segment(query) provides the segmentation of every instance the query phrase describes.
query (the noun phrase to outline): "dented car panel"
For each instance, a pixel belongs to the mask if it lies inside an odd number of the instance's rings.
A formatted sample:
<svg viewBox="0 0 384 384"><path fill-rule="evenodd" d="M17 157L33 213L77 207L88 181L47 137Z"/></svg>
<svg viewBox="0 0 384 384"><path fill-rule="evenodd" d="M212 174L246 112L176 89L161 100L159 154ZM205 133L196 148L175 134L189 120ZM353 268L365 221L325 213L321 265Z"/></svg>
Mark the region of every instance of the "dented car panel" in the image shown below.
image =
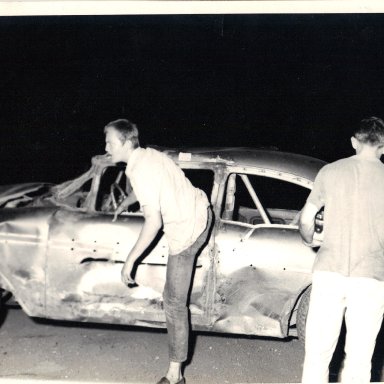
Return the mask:
<svg viewBox="0 0 384 384"><path fill-rule="evenodd" d="M168 256L168 246L163 236L156 245L146 257L141 260L136 272L137 287L129 288L121 282L121 269L127 255L136 241L142 226L143 220L142 216L125 217L112 224L110 215L100 218L96 215L73 212L57 212L52 221L49 246L47 252L47 313L48 317L82 321L103 321L126 324L139 324L146 321L151 325L164 323L165 319L162 308L162 292L165 281L165 273ZM202 266L199 260L193 294L201 297L203 285L200 271Z"/></svg>
<svg viewBox="0 0 384 384"><path fill-rule="evenodd" d="M217 292L220 298L215 307L217 318L214 325L215 330L232 333L260 334L273 337L285 337L288 333L288 322L298 297L298 293L303 291L311 282L311 270L315 255L311 249L302 247L300 238L297 229L287 226L277 226L273 228L261 225L252 228L239 226L229 223L224 223L217 240L220 261L217 270Z"/></svg>
<svg viewBox="0 0 384 384"><path fill-rule="evenodd" d="M29 316L78 321L115 323L152 327L165 327L162 297L168 256L168 245L161 233L146 254L140 259L135 272L136 286L125 286L120 279L121 269L128 253L135 243L144 221L139 205L122 214L112 223L115 206L130 190L130 185L120 164L113 164L107 155L93 157L90 169L81 176L58 185L36 183L0 187L0 288L10 292ZM316 252L302 244L297 226L300 207L304 205L305 197L296 201L298 194L290 190L293 185L308 194L318 171L326 163L313 158L266 149L260 150L245 148L212 148L176 149L155 147L165 152L179 164L194 185L204 190L209 197L215 216L214 226L209 242L197 259L190 300L192 328L208 331L278 337L282 338L290 335L295 324L295 311L302 292L311 284L311 271ZM279 182L277 188L262 184L271 181ZM294 199L294 208L281 203ZM288 186L289 193L281 193L278 188Z"/></svg>

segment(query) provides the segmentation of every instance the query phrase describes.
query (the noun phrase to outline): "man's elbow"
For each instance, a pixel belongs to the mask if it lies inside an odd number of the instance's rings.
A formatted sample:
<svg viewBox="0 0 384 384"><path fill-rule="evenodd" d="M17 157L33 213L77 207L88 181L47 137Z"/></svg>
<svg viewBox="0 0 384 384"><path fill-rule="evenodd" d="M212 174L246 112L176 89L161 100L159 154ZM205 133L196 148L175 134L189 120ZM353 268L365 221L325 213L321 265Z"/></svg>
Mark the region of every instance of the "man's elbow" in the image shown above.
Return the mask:
<svg viewBox="0 0 384 384"><path fill-rule="evenodd" d="M313 204L307 203L304 207L301 213L299 221L299 231L301 236L305 243L312 243L313 239L314 231L315 218L318 208Z"/></svg>
<svg viewBox="0 0 384 384"><path fill-rule="evenodd" d="M159 212L146 212L145 216L145 220L146 224L152 228L154 230L159 231L162 227L162 220L161 216Z"/></svg>
<svg viewBox="0 0 384 384"><path fill-rule="evenodd" d="M159 231L162 227L162 222L161 217L156 218L153 222L153 226L156 231Z"/></svg>
<svg viewBox="0 0 384 384"><path fill-rule="evenodd" d="M304 232L300 232L301 237L303 241L307 244L311 244L313 240L313 235L309 235L309 234Z"/></svg>
<svg viewBox="0 0 384 384"><path fill-rule="evenodd" d="M299 222L299 232L301 236L305 243L311 243L313 239L314 230L314 226L313 223L308 223L301 220Z"/></svg>

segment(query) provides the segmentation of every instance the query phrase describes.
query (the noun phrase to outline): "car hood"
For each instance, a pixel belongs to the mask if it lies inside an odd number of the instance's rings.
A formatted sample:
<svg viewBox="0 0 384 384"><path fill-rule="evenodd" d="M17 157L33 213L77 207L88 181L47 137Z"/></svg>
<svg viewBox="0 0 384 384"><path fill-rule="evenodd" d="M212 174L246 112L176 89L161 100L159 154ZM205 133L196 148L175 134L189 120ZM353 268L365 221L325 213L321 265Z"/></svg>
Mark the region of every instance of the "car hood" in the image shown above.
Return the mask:
<svg viewBox="0 0 384 384"><path fill-rule="evenodd" d="M42 188L51 185L48 183L39 183L36 182L32 183L28 183L0 186L0 205L1 205L11 200L16 199L25 195L29 193L34 192Z"/></svg>

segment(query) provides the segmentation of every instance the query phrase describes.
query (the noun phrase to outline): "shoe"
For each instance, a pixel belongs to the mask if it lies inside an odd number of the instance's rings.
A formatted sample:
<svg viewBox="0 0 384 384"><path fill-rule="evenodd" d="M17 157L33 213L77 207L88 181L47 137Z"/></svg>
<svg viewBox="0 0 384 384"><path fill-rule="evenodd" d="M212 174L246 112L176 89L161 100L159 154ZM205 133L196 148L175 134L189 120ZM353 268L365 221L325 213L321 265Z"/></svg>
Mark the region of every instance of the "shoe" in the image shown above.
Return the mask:
<svg viewBox="0 0 384 384"><path fill-rule="evenodd" d="M162 377L157 383L158 384L170 384L170 382L166 377ZM176 384L185 384L185 379L183 376L183 378L179 380Z"/></svg>

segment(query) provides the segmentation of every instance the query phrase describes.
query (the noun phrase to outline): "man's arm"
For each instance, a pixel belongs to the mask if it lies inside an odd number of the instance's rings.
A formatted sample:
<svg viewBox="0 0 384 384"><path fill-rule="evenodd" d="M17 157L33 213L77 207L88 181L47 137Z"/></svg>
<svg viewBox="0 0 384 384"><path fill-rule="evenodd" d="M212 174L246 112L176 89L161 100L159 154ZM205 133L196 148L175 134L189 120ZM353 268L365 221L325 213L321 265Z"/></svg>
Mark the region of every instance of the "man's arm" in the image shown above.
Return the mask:
<svg viewBox="0 0 384 384"><path fill-rule="evenodd" d="M314 204L307 202L302 210L299 221L299 226L300 234L306 246L317 247L322 243L313 240L315 229L315 219L318 209Z"/></svg>
<svg viewBox="0 0 384 384"><path fill-rule="evenodd" d="M132 270L134 265L137 260L145 251L150 245L155 238L162 226L162 220L160 212L150 206L143 206L143 212L145 220L139 236L134 246L130 252L125 263L121 273L122 281L126 284L134 284L135 282L131 275Z"/></svg>

